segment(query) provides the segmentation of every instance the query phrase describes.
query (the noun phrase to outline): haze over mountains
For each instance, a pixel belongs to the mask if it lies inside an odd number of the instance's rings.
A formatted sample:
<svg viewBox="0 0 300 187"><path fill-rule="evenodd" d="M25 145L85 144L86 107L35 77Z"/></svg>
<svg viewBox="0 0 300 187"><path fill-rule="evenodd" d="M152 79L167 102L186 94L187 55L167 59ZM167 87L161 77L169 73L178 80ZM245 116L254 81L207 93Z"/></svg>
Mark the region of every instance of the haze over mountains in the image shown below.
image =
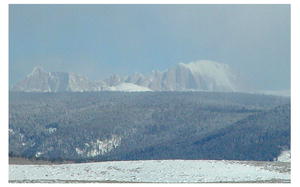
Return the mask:
<svg viewBox="0 0 300 187"><path fill-rule="evenodd" d="M239 91L245 91L245 87L239 82L239 78L228 65L206 60L197 61L186 64L182 63L163 72L159 71L152 71L149 75L144 75L140 73L136 73L132 75L126 76L113 75L106 79L97 81L90 80L86 77L74 73L62 72L48 72L39 67L35 67L32 72L19 82L13 86L12 91L35 92L74 92L97 91L228 91L232 92Z"/></svg>

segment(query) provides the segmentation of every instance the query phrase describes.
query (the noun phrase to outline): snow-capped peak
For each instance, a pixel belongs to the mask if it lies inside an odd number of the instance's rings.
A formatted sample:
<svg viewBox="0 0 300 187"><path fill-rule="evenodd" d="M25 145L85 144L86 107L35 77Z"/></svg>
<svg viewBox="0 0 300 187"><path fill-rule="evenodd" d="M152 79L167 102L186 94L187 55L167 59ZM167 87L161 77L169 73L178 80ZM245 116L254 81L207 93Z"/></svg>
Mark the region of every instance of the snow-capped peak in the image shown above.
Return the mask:
<svg viewBox="0 0 300 187"><path fill-rule="evenodd" d="M44 71L44 70L41 66L37 66L35 67L34 67L32 71L28 76L31 76L37 74L46 73L46 71Z"/></svg>
<svg viewBox="0 0 300 187"><path fill-rule="evenodd" d="M40 67L35 67L32 72L23 80L17 83L12 89L16 91L38 91L47 92L70 91L99 91L103 90L128 91L187 91L191 90L198 91L241 91L241 84L239 84L236 76L228 65L207 60L201 60L185 64L180 62L178 65L165 71L153 71L148 75L137 73L129 76L125 76L114 75L102 81L91 81L86 77L72 73L56 72L46 72Z"/></svg>

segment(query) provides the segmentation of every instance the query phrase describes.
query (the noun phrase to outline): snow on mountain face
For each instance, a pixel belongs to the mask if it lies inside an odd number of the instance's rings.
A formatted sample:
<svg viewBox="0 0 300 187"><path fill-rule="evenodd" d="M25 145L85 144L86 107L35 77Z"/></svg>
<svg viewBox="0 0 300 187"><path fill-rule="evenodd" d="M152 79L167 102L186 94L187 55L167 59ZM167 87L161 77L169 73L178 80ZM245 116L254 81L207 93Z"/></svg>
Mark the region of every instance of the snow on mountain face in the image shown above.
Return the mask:
<svg viewBox="0 0 300 187"><path fill-rule="evenodd" d="M230 77L231 75L227 66L223 64L219 64L215 62L207 61L196 61L198 62L194 62L187 64L180 63L179 66L180 68L184 68L188 70L190 78L189 79L191 85L188 85L187 89L188 88L195 90L219 91L233 91L237 90L234 87Z"/></svg>
<svg viewBox="0 0 300 187"><path fill-rule="evenodd" d="M169 69L164 72L154 71L151 75L147 76L137 75L131 76L125 81L139 85L144 86L156 91L186 91L190 90L197 91L239 91L240 89L236 82L237 77L233 72L228 65L210 61L198 61L187 64L181 63L174 67Z"/></svg>
<svg viewBox="0 0 300 187"><path fill-rule="evenodd" d="M32 72L28 75L27 75L25 79L17 83L13 88L14 91L18 91L37 92L47 92L51 91L50 85L48 84L49 80L49 74L39 67L35 67Z"/></svg>
<svg viewBox="0 0 300 187"><path fill-rule="evenodd" d="M88 80L87 78L74 73L54 72L46 72L40 68L34 68L33 72L26 77L26 78L15 85L12 90L16 91L35 92L52 92L69 91L73 92L96 91L106 90L113 91L241 91L237 83L237 77L233 72L228 65L205 60L201 61L197 61L186 64L180 62L178 65L163 72L158 71L154 71L149 75L145 75L138 73L129 76L123 77L116 75L114 75L102 81L97 82Z"/></svg>
<svg viewBox="0 0 300 187"><path fill-rule="evenodd" d="M69 91L78 92L91 91L101 91L103 86L104 86L104 83L99 81L97 82L95 82L88 80L89 79L85 77L74 73L69 73L69 77L68 88Z"/></svg>
<svg viewBox="0 0 300 187"><path fill-rule="evenodd" d="M212 61L198 61L187 64L180 63L179 65L184 67L190 70L194 76L195 77L200 77L200 81L201 80L207 84L207 89L212 91L220 89L221 90L236 91L237 89L233 82L236 78L230 69L228 65L224 64L217 63Z"/></svg>
<svg viewBox="0 0 300 187"><path fill-rule="evenodd" d="M35 67L31 73L27 75L25 79L17 83L12 89L14 91L37 92L51 92L74 91L80 91L78 92L87 91L99 91L103 85L99 81L98 83L90 81L85 77L78 75L74 73L58 72L47 72L43 70L43 69L39 67Z"/></svg>

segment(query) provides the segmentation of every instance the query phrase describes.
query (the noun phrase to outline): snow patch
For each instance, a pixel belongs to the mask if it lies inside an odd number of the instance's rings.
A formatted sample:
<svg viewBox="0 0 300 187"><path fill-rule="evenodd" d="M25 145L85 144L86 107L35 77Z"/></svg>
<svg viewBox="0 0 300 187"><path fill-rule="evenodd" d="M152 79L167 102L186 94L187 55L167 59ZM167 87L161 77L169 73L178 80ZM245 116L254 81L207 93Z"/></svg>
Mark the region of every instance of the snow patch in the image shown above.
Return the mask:
<svg viewBox="0 0 300 187"><path fill-rule="evenodd" d="M10 135L14 135L15 134L14 130L9 128L9 133Z"/></svg>
<svg viewBox="0 0 300 187"><path fill-rule="evenodd" d="M49 128L47 129L49 133L50 134L51 134L55 132L56 132L57 128Z"/></svg>
<svg viewBox="0 0 300 187"><path fill-rule="evenodd" d="M285 150L287 151L282 151L280 155L278 156L277 161L282 162L291 162L291 154L290 150Z"/></svg>
<svg viewBox="0 0 300 187"><path fill-rule="evenodd" d="M39 157L44 153L40 152L36 152L35 157L37 158Z"/></svg>
<svg viewBox="0 0 300 187"><path fill-rule="evenodd" d="M82 155L84 154L84 151L83 150L79 148L75 148L75 152L76 150L77 154Z"/></svg>
<svg viewBox="0 0 300 187"><path fill-rule="evenodd" d="M106 89L110 91L116 91L133 92L137 92L152 91L152 90L146 87L141 86L131 83L122 83L115 86L113 86L106 88Z"/></svg>
<svg viewBox="0 0 300 187"><path fill-rule="evenodd" d="M111 151L120 145L121 141L121 137L120 137L116 135L111 135L113 136L109 139L102 140L98 139L94 141L92 141L88 143L84 143L84 148L75 148L75 152L76 151L78 155L85 155L88 157L94 157L99 155L103 155Z"/></svg>

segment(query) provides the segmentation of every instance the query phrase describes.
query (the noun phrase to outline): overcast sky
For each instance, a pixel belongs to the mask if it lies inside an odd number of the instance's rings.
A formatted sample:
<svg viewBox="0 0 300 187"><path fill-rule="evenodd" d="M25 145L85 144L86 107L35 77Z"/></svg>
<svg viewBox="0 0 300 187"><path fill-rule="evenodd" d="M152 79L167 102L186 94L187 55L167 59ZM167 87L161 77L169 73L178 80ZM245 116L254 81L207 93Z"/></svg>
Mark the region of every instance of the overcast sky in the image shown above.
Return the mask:
<svg viewBox="0 0 300 187"><path fill-rule="evenodd" d="M77 72L93 80L102 79L114 74L127 75L136 72L146 73L155 70L165 70L181 62L186 63L197 60L206 59L227 64L240 73L255 88L265 90L279 90L290 89L290 5L10 5L9 33L10 37L9 55L10 59L10 85L23 78L32 71L34 66L41 66L48 71L56 71Z"/></svg>

